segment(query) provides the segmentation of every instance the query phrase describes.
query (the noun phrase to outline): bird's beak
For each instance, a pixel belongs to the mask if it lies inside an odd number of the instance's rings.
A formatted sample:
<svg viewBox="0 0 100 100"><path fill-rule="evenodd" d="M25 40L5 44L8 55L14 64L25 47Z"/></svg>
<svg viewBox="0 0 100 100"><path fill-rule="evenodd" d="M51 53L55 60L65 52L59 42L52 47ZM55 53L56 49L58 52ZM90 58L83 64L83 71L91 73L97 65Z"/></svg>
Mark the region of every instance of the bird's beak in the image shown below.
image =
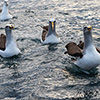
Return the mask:
<svg viewBox="0 0 100 100"><path fill-rule="evenodd" d="M9 27L10 29L14 29L14 26L10 25Z"/></svg>
<svg viewBox="0 0 100 100"><path fill-rule="evenodd" d="M91 31L92 29L91 25L89 28L88 26L88 31Z"/></svg>
<svg viewBox="0 0 100 100"><path fill-rule="evenodd" d="M54 30L54 22L52 22L52 30Z"/></svg>

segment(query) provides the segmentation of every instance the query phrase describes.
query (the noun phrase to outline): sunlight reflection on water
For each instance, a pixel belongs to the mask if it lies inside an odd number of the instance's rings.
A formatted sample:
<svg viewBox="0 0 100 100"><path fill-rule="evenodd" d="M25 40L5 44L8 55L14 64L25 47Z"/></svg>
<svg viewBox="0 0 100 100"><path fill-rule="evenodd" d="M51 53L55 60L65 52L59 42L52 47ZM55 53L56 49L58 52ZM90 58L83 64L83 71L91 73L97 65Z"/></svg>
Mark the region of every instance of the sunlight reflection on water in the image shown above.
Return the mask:
<svg viewBox="0 0 100 100"><path fill-rule="evenodd" d="M98 66L98 74L89 76L82 73L70 62L71 57L67 55L64 55L65 50L65 46L69 41L73 41L78 42L83 39L83 33L82 31L84 26L89 25L93 26L93 35L94 43L99 49L100 39L100 34L99 36L100 30L100 9L100 4L98 0L90 0L80 0L82 1L76 0L49 0L51 1L45 0L20 0L22 1L16 0L17 1L12 0L9 4L9 10L15 17L15 18L8 21L0 22L0 32L2 33L6 32L1 28L4 28L6 24L11 23L12 25L13 23L16 28L17 29L13 30L14 36L17 41L17 43L22 52L22 54L16 57L14 57L7 59L0 57L0 99L7 100L7 99L12 100L12 99L19 100L23 99L24 100L65 100L65 99L72 100L72 99L79 100L87 100L91 99L98 100L100 99L100 94L99 90L100 84L99 77L100 79L100 69ZM40 36L42 32L42 30L39 25L46 25L48 24L48 20L52 18L55 18L57 23L56 28L57 32L59 35L62 41L60 44L54 45L42 45L40 40ZM2 8L2 3L1 1L0 8Z"/></svg>

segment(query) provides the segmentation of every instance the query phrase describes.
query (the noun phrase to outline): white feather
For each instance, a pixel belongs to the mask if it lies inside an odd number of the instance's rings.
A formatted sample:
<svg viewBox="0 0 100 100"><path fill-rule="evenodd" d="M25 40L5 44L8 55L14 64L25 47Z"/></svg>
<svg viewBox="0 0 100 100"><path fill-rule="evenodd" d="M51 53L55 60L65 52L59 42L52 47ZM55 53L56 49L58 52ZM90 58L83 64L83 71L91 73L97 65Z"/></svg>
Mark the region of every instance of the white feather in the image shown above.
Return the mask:
<svg viewBox="0 0 100 100"><path fill-rule="evenodd" d="M86 51L83 57L79 59L77 59L77 61L75 63L76 65L85 70L90 70L96 67L100 64L100 55L95 48L94 45L90 45L86 50Z"/></svg>
<svg viewBox="0 0 100 100"><path fill-rule="evenodd" d="M21 52L20 51L16 44L14 40L13 40L9 43L11 44L8 44L5 50L5 51L0 50L0 55L3 57L11 57L15 55L17 55Z"/></svg>
<svg viewBox="0 0 100 100"><path fill-rule="evenodd" d="M12 19L10 18L14 17L10 14L9 15L8 9L5 3L6 2L4 2L2 11L0 15L0 20Z"/></svg>
<svg viewBox="0 0 100 100"><path fill-rule="evenodd" d="M60 42L60 38L56 36L53 34L51 35L47 37L46 37L45 41L41 41L43 40L40 41L44 44L53 43L59 43Z"/></svg>

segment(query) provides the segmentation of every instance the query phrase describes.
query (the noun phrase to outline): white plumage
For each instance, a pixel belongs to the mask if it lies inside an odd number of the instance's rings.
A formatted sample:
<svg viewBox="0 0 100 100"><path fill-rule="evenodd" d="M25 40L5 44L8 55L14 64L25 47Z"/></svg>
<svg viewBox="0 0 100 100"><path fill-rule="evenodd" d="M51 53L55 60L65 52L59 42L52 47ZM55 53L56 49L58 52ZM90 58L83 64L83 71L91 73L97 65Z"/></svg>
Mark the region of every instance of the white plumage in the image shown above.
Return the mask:
<svg viewBox="0 0 100 100"><path fill-rule="evenodd" d="M56 33L56 27L55 27L56 26L56 22L55 19L51 19L51 20L49 20L49 27L48 27L48 31L45 31L42 33L42 36L45 36L45 39L44 40L41 39L41 41L43 44L48 44L48 43L59 43L60 42L60 39L57 33ZM47 33L45 34L45 32ZM43 35L44 34L44 35Z"/></svg>
<svg viewBox="0 0 100 100"><path fill-rule="evenodd" d="M94 68L98 66L100 63L100 55L94 47L92 44L91 46L87 48L86 52L82 58L78 59L75 63L76 65L85 70L89 70Z"/></svg>
<svg viewBox="0 0 100 100"><path fill-rule="evenodd" d="M8 0L4 0L3 8L1 13L0 16L0 20L5 20L13 18L13 17L8 11Z"/></svg>
<svg viewBox="0 0 100 100"><path fill-rule="evenodd" d="M100 64L100 55L96 49L92 42L92 34L91 30L92 28L91 27L87 27L87 29L85 26L84 31L84 44L83 57L76 60L78 61L75 62L75 66L76 65L83 69L84 70L90 70L96 67Z"/></svg>
<svg viewBox="0 0 100 100"><path fill-rule="evenodd" d="M43 41L41 40L43 44L54 43L59 43L60 42L60 38L56 36L53 34L51 35L47 37L46 37L45 41Z"/></svg>
<svg viewBox="0 0 100 100"><path fill-rule="evenodd" d="M6 47L4 51L0 50L0 55L3 57L11 57L15 55L18 55L20 52L19 48L17 47L16 43L13 38L12 31L13 27L14 26L10 25L5 27L6 34L7 38L6 36L7 40L6 39L7 43L6 41Z"/></svg>

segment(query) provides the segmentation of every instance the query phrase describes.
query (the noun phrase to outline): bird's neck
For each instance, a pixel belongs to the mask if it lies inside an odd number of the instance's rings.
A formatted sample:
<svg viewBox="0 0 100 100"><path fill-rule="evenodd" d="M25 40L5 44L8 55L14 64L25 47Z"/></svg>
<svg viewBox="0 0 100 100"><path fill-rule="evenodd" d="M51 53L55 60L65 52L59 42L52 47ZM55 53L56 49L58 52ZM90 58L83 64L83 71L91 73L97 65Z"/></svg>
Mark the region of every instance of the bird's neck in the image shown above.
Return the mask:
<svg viewBox="0 0 100 100"><path fill-rule="evenodd" d="M93 46L94 48L92 38L92 34L85 34L84 37L84 53L88 47L91 47L92 50Z"/></svg>
<svg viewBox="0 0 100 100"><path fill-rule="evenodd" d="M13 37L11 29L10 31L6 31L7 40L6 41L6 46L7 46L13 41Z"/></svg>
<svg viewBox="0 0 100 100"><path fill-rule="evenodd" d="M8 8L5 4L3 5L2 14L8 14Z"/></svg>
<svg viewBox="0 0 100 100"><path fill-rule="evenodd" d="M50 27L49 27L47 35L47 37L53 34L56 35L55 28L54 26L54 30Z"/></svg>

